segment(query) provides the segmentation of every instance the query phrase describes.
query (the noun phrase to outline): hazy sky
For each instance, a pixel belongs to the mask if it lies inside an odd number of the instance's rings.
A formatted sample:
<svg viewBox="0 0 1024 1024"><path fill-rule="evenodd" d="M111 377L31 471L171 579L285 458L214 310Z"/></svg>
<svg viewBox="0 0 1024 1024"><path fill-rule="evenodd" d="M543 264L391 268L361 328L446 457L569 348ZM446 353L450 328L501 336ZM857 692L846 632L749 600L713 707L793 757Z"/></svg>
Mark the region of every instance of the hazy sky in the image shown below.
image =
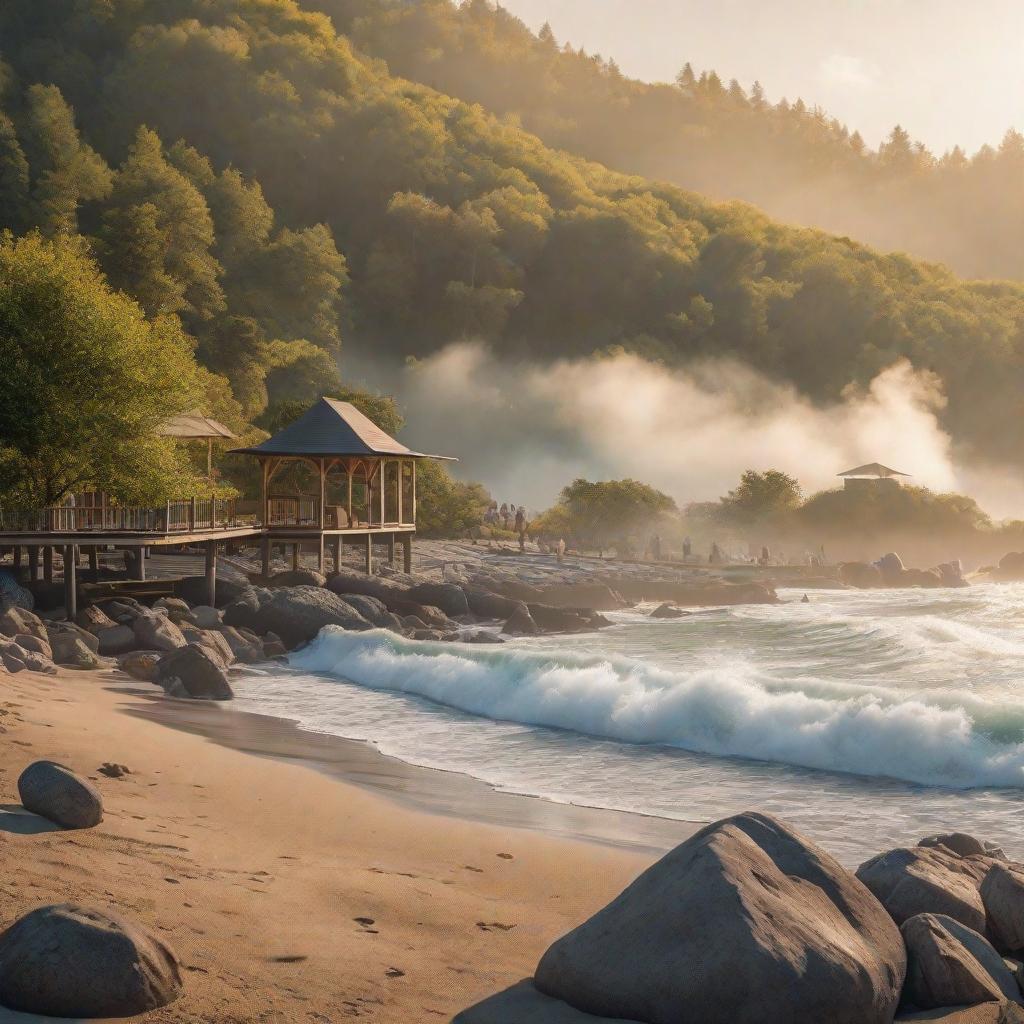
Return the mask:
<svg viewBox="0 0 1024 1024"><path fill-rule="evenodd" d="M547 19L559 40L615 59L625 74L648 80L670 81L687 60L697 69L715 69L725 81L736 77L744 87L759 79L771 100L801 97L810 105L818 105L860 132L873 147L898 122L938 153L959 143L971 153L984 143L997 143L1010 125L1024 131L1024 2L1020 0L501 0L502 5L536 29Z"/></svg>

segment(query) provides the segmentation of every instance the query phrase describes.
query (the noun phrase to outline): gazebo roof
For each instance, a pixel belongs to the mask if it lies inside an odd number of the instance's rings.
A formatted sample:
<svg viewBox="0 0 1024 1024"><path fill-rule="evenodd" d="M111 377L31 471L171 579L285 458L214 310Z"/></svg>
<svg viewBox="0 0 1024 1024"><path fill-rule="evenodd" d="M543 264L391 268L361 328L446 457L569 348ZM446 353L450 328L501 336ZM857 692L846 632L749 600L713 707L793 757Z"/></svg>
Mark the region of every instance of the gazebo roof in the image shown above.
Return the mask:
<svg viewBox="0 0 1024 1024"><path fill-rule="evenodd" d="M158 435L187 439L232 439L237 436L220 422L204 415L198 410L193 410L187 413L171 418L155 430Z"/></svg>
<svg viewBox="0 0 1024 1024"><path fill-rule="evenodd" d="M894 470L876 462L863 465L843 472L837 475L841 477L870 477L887 478L897 476L909 476L909 474Z"/></svg>
<svg viewBox="0 0 1024 1024"><path fill-rule="evenodd" d="M233 450L233 454L296 456L385 456L390 455L417 458L427 458L458 461L450 457L434 455L413 451L387 434L350 403L327 398L322 398L302 416L262 443L253 447Z"/></svg>

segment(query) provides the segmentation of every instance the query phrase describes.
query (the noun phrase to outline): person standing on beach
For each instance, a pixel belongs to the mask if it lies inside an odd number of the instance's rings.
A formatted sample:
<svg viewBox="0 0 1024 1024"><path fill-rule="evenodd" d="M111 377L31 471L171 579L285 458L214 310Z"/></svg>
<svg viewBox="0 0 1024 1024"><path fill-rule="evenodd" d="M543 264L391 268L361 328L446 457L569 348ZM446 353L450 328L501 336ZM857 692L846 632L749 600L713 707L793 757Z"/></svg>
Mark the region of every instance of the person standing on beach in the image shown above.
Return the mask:
<svg viewBox="0 0 1024 1024"><path fill-rule="evenodd" d="M558 562L561 563L564 558L566 548L566 544L564 538L560 538L556 546L556 553Z"/></svg>
<svg viewBox="0 0 1024 1024"><path fill-rule="evenodd" d="M519 546L521 554L525 552L526 532L525 506L520 506L517 510L515 516L515 529L519 537Z"/></svg>

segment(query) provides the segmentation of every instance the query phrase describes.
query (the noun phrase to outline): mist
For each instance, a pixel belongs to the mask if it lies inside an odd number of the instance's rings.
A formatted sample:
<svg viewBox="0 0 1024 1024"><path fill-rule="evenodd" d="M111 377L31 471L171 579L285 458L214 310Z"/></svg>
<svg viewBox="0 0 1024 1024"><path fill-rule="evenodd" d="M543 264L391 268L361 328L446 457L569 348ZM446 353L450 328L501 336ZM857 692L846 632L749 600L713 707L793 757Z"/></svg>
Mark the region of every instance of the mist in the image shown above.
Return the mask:
<svg viewBox="0 0 1024 1024"><path fill-rule="evenodd" d="M837 404L816 406L787 385L774 382L736 362L715 360L673 370L631 354L545 364L505 360L480 342L450 344L431 357L399 368L349 359L345 376L360 375L366 383L395 393L407 421L403 439L420 450L456 456L455 475L484 483L497 500L527 504L532 511L550 506L564 485L579 476L595 479L634 477L667 492L679 503L715 500L735 486L743 470L777 468L798 478L806 494L840 485L837 473L874 460L910 474L912 484L971 494L995 517L1009 516L1024 498L1024 489L1011 471L960 459L938 417L946 401L937 378L903 360L882 371L866 388L848 387Z"/></svg>

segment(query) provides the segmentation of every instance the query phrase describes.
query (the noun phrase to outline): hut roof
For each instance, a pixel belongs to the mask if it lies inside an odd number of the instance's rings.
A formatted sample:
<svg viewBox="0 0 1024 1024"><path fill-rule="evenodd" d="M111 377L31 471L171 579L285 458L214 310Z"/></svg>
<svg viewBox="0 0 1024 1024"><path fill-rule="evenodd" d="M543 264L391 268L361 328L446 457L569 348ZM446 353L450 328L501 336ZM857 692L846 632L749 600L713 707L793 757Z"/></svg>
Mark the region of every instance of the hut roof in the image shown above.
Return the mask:
<svg viewBox="0 0 1024 1024"><path fill-rule="evenodd" d="M909 476L909 474L894 470L876 462L863 465L843 472L837 475L841 477L870 477L887 478L897 476Z"/></svg>
<svg viewBox="0 0 1024 1024"><path fill-rule="evenodd" d="M232 439L237 436L228 428L218 421L206 416L200 410L193 410L187 413L171 418L157 428L156 433L160 435L186 439Z"/></svg>
<svg viewBox="0 0 1024 1024"><path fill-rule="evenodd" d="M391 437L351 404L328 398L322 398L303 415L267 440L251 448L235 449L233 453L261 455L302 456L344 455L392 455L417 458L428 458L458 461L445 456L430 455L412 450Z"/></svg>

